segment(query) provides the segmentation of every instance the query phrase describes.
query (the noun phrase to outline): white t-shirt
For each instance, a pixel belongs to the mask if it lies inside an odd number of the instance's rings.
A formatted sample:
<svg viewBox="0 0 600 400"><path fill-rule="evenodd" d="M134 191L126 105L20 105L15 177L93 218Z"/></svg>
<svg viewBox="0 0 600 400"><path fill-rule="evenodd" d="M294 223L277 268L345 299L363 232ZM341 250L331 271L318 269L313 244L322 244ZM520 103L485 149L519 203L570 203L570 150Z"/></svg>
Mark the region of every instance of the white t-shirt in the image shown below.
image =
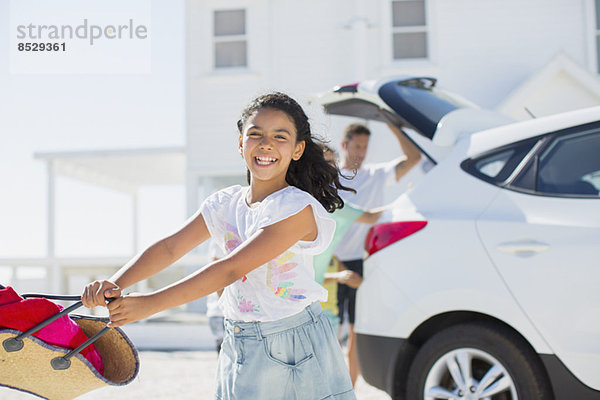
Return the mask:
<svg viewBox="0 0 600 400"><path fill-rule="evenodd" d="M352 188L356 190L356 194L348 191L341 190L338 192L345 202L351 203L365 210L383 206L384 198L384 186L395 184L395 168L400 160L396 159L386 163L370 164L362 166L357 170L355 176L353 170L341 169L340 182L345 186ZM349 261L363 258L364 252L364 240L371 225L360 223L354 223L336 248L335 253L338 258L342 261Z"/></svg>
<svg viewBox="0 0 600 400"><path fill-rule="evenodd" d="M293 186L286 187L268 196L255 207L249 207L245 201L248 188L236 185L220 191L208 197L203 203L200 210L213 240L218 244L224 254L228 254L260 229L285 219L301 211L308 205L312 206L318 231L315 241L299 241L282 254L265 264L253 270L240 279L225 288L219 302L226 318L231 320L252 321L272 321L296 314L315 301L327 301L327 291L314 280L313 256L325 250L331 241L335 230L335 223L320 203L309 194Z"/></svg>

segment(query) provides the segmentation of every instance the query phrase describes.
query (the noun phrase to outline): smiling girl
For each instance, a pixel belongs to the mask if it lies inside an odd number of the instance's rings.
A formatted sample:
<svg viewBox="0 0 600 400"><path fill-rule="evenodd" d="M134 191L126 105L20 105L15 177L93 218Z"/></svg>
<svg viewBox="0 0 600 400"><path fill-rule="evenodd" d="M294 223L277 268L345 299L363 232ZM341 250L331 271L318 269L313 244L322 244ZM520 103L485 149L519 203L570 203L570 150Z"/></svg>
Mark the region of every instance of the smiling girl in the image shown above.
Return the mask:
<svg viewBox="0 0 600 400"><path fill-rule="evenodd" d="M328 248L336 226L327 213L344 206L336 190L345 188L338 182L339 170L325 161L320 145L313 141L307 116L297 102L283 93L272 93L257 98L247 106L238 122L240 151L248 170L249 187L233 186L213 194L204 201L199 210L179 231L157 242L128 263L109 280L93 282L85 287L82 299L87 308L105 304L104 296L117 299L108 304L111 326L115 327L145 318L157 312L189 302L224 288L220 301L224 311L226 332L218 364L216 399L355 399L352 386L336 336L318 302L327 300L327 291L314 280L313 256ZM182 280L153 293L122 295L122 290L164 269L210 237L216 241L226 256Z"/></svg>

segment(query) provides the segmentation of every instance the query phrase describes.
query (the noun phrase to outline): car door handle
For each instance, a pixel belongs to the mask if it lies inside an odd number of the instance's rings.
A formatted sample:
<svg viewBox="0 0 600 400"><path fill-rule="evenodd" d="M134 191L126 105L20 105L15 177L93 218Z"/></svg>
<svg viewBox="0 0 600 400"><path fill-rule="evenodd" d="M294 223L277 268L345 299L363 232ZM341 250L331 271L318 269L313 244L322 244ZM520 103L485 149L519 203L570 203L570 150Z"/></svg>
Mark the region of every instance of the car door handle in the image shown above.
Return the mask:
<svg viewBox="0 0 600 400"><path fill-rule="evenodd" d="M518 256L525 257L531 256L547 250L551 247L546 243L540 242L530 239L524 239L515 241L501 243L497 247L498 250L505 253L514 254Z"/></svg>

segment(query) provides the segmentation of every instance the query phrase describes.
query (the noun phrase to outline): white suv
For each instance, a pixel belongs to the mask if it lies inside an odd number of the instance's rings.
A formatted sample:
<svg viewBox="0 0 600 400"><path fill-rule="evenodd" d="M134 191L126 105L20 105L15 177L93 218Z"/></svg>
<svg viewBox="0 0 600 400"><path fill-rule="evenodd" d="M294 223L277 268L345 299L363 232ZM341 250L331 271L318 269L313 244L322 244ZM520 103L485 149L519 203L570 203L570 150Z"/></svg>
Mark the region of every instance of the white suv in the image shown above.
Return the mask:
<svg viewBox="0 0 600 400"><path fill-rule="evenodd" d="M600 399L600 107L515 123L435 89L435 79L403 77L340 87L318 98L327 113L396 122L436 165L412 189L397 200L390 220L372 227L365 244L364 281L358 292L355 329L360 367L366 381L388 392L395 399Z"/></svg>

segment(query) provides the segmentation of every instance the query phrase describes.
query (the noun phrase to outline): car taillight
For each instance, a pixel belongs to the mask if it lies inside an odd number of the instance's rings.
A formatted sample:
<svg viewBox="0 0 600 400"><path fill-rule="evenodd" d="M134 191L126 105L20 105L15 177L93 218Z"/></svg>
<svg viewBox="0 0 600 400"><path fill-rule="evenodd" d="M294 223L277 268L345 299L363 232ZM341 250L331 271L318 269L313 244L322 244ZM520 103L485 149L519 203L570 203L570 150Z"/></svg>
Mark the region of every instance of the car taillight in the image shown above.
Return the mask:
<svg viewBox="0 0 600 400"><path fill-rule="evenodd" d="M378 251L422 229L427 225L427 221L407 221L403 222L393 222L380 224L372 226L370 229L365 240L365 249L369 256Z"/></svg>

